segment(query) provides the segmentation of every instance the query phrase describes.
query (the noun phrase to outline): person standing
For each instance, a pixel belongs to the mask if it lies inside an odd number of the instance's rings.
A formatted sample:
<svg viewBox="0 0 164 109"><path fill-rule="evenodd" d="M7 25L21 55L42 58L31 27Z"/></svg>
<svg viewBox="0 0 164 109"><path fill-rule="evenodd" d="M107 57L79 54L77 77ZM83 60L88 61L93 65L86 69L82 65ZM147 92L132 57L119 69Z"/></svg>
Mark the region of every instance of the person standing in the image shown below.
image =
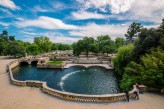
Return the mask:
<svg viewBox="0 0 164 109"><path fill-rule="evenodd" d="M137 82L135 86L137 94L137 99L139 99L139 94L140 88Z"/></svg>
<svg viewBox="0 0 164 109"><path fill-rule="evenodd" d="M129 103L129 90L127 88L125 92L127 100Z"/></svg>

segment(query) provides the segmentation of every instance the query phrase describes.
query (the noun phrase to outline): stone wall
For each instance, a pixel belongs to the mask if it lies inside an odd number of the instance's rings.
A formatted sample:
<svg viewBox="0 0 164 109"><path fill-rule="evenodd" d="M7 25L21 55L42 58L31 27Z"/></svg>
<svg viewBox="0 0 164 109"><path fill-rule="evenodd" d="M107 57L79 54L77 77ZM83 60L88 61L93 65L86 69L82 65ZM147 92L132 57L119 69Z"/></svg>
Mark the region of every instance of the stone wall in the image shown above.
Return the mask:
<svg viewBox="0 0 164 109"><path fill-rule="evenodd" d="M40 88L42 91L53 96L58 97L62 99L77 101L90 102L112 102L121 101L126 99L125 93L112 94L100 95L89 95L81 94L77 94L66 92L61 91L50 88L47 86L46 82L38 81L34 81L30 80L24 81L15 80L13 77L13 75L11 69L19 65L20 60L16 60L11 62L7 65L7 69L6 69L10 76L11 83L18 86L27 86ZM144 91L156 90L157 92L157 90L152 88L148 88L144 86L141 86L141 90ZM129 92L130 98L134 98L134 87L133 90Z"/></svg>
<svg viewBox="0 0 164 109"><path fill-rule="evenodd" d="M41 64L37 64L37 68L64 68L64 67L66 64L66 62L61 63L63 64L44 64L46 63Z"/></svg>

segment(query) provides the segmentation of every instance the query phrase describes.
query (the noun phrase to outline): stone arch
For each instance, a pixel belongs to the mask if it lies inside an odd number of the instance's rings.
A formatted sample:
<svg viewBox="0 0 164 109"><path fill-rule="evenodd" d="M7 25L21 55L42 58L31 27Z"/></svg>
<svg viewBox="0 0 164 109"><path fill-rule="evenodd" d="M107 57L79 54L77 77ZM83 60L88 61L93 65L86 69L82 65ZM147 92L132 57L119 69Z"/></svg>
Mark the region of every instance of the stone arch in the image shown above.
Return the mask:
<svg viewBox="0 0 164 109"><path fill-rule="evenodd" d="M35 61L31 61L31 65L32 65L36 66L38 62L37 60L33 60Z"/></svg>
<svg viewBox="0 0 164 109"><path fill-rule="evenodd" d="M20 65L28 65L30 64L26 61L22 61L21 63L20 61Z"/></svg>

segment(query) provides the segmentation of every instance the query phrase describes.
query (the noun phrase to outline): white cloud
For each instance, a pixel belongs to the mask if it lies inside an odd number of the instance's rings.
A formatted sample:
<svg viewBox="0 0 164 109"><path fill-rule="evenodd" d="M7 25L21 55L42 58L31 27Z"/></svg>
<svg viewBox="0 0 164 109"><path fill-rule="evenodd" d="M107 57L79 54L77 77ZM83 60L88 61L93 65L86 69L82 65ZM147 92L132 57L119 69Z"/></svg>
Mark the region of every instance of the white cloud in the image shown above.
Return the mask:
<svg viewBox="0 0 164 109"><path fill-rule="evenodd" d="M57 43L65 43L66 44L75 42L79 40L79 38L74 38L67 36L63 35L62 33L52 32L45 32L47 33L43 33L42 35L48 37L52 42Z"/></svg>
<svg viewBox="0 0 164 109"><path fill-rule="evenodd" d="M39 5L35 6L32 10L34 12L48 12L53 11L51 9L43 8L40 6Z"/></svg>
<svg viewBox="0 0 164 109"><path fill-rule="evenodd" d="M1 25L5 27L8 27L9 25L9 24L4 22L0 22L0 26Z"/></svg>
<svg viewBox="0 0 164 109"><path fill-rule="evenodd" d="M21 21L16 23L17 26L22 27L31 27L29 26L33 27L36 27L46 29L66 29L64 30L76 29L77 27L73 25L66 24L62 21L58 19L48 17L44 16L41 16L36 19L32 20L27 20Z"/></svg>
<svg viewBox="0 0 164 109"><path fill-rule="evenodd" d="M76 20L80 20L89 19L105 19L109 17L110 16L99 14L96 12L92 13L92 12L83 11L79 11L77 12L73 12L71 13L72 17L70 17Z"/></svg>
<svg viewBox="0 0 164 109"><path fill-rule="evenodd" d="M21 33L25 34L23 35L34 36L41 36L42 34L34 32L25 31L21 31Z"/></svg>
<svg viewBox="0 0 164 109"><path fill-rule="evenodd" d="M135 0L75 0L77 1L83 6L82 10L94 9L97 10L97 9L102 12L104 13L108 13L115 16L116 19L121 20L135 20L148 22L152 22L157 23L161 22L161 19L164 18L164 0L139 0L141 1Z"/></svg>
<svg viewBox="0 0 164 109"><path fill-rule="evenodd" d="M37 33L25 31L22 31L24 32L20 32L24 34L24 36L23 40L26 41L33 43L34 36L35 37L45 36L49 38L51 42L56 43L70 44L74 42L76 42L80 39L78 38L73 38L66 36L63 35L63 34L55 32L51 32Z"/></svg>
<svg viewBox="0 0 164 109"><path fill-rule="evenodd" d="M3 9L1 8L0 10L8 15L14 15L7 9Z"/></svg>
<svg viewBox="0 0 164 109"><path fill-rule="evenodd" d="M91 8L99 9L100 11L105 12L109 11L110 9L111 13L115 14L124 13L128 11L131 7L131 4L133 4L134 0L76 0L83 5L83 9L85 10Z"/></svg>
<svg viewBox="0 0 164 109"><path fill-rule="evenodd" d="M68 33L73 36L77 36L86 37L84 36L92 37L96 37L100 35L107 35L111 36L112 39L115 39L115 37L120 37L124 36L124 35L127 31L129 25L125 24L116 25L112 25L106 24L100 25L93 23L89 23L91 24L88 24L85 26L78 27L80 28L77 30L73 30Z"/></svg>
<svg viewBox="0 0 164 109"><path fill-rule="evenodd" d="M0 0L0 5L11 9L14 10L20 10L21 8L17 6L16 6L14 2L10 0Z"/></svg>

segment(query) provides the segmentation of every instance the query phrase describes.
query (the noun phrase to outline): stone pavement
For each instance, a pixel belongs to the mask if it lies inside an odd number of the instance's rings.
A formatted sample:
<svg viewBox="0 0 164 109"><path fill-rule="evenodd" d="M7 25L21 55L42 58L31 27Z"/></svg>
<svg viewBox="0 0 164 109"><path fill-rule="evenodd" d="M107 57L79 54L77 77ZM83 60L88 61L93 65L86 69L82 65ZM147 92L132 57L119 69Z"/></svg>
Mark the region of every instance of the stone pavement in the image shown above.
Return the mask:
<svg viewBox="0 0 164 109"><path fill-rule="evenodd" d="M41 92L38 88L28 87L20 87L10 84L8 75L5 71L6 67L6 64L10 62L12 60L6 59L0 59L0 109L164 109L164 95L161 95L153 93L145 93L140 95L140 100L130 100L130 102L122 101L123 102L107 103L85 103L68 101L59 99L55 97L50 96Z"/></svg>

